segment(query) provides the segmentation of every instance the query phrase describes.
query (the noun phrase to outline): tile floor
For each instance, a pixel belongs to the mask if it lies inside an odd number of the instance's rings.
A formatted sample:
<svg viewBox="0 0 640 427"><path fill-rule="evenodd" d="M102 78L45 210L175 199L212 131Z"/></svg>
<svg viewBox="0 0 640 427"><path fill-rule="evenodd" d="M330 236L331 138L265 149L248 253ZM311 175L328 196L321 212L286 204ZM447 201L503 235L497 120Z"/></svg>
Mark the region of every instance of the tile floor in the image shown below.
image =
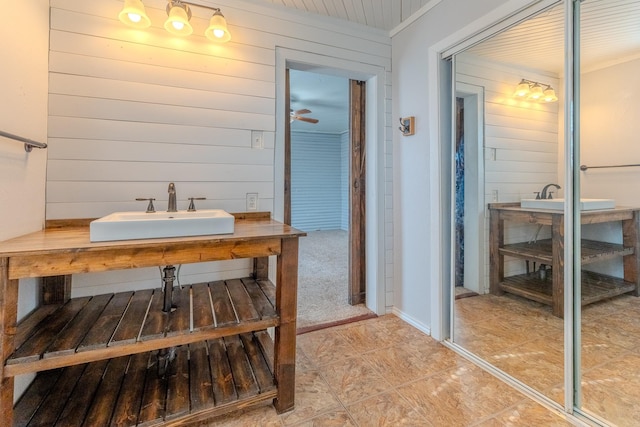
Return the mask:
<svg viewBox="0 0 640 427"><path fill-rule="evenodd" d="M549 307L544 305L511 295L507 294L502 296L486 295L455 300L454 341L504 371L558 402L563 403L563 376L564 350L563 320L552 315ZM582 408L619 426L640 426L640 348L640 299L627 294L584 307L582 313Z"/></svg>
<svg viewBox="0 0 640 427"><path fill-rule="evenodd" d="M540 426L570 426L568 422L520 393L393 315L389 315L314 332L298 336L296 391L296 409L278 416L272 406L262 406L230 414L197 425L200 426L395 426L510 426L517 425Z"/></svg>

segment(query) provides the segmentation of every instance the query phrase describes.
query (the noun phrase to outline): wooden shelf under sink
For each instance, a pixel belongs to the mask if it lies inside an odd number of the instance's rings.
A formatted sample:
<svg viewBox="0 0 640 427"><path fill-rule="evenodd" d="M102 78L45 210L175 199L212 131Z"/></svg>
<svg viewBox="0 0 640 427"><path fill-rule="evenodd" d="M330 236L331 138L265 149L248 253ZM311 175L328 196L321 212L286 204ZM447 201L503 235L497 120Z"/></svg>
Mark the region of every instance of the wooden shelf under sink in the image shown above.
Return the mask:
<svg viewBox="0 0 640 427"><path fill-rule="evenodd" d="M219 338L232 332L239 333L276 326L280 321L275 309L275 287L270 281L245 278L188 285L174 290L174 301L178 308L169 314L162 312L163 298L161 289L124 292L71 299L66 304L57 306L42 306L18 325L17 338L17 348L5 363L4 375L8 376L63 367L82 362L89 362L147 351L193 343L202 340Z"/></svg>
<svg viewBox="0 0 640 427"><path fill-rule="evenodd" d="M157 375L158 351L146 352L41 372L14 407L14 426L39 425L86 425L95 426L112 425L125 426L148 425L183 425L188 421L195 421L234 409L240 405L272 400L276 395L273 360L273 343L265 330L179 346L165 376Z"/></svg>
<svg viewBox="0 0 640 427"><path fill-rule="evenodd" d="M581 305L587 305L608 298L634 291L636 287L635 283L627 282L623 279L588 271L583 270L581 274L582 278L581 295ZM540 279L537 272L522 274L506 277L499 285L503 291L545 304L551 305L553 301L552 279L553 273L551 269L547 274L546 279Z"/></svg>
<svg viewBox="0 0 640 427"><path fill-rule="evenodd" d="M548 265L552 265L552 239L544 239L531 242L522 242L511 244L506 244L498 250L503 255L544 263ZM621 244L617 244L586 239L582 239L581 244L581 259L582 265L594 262L612 259L621 256L631 255L635 252L633 247L626 247Z"/></svg>
<svg viewBox="0 0 640 427"><path fill-rule="evenodd" d="M490 292L495 295L500 295L504 292L516 294L551 306L552 313L559 317L564 317L565 283L564 276L565 258L565 243L564 232L564 212L520 207L518 203L490 203L489 252L490 263L489 278ZM584 211L580 216L580 224L619 223L621 228L622 245L585 239L581 239L581 265L618 258L623 262L623 277L619 278L582 271L582 306L625 293L631 293L636 296L640 296L640 208L618 207L612 209ZM526 224L551 227L551 238L533 242L505 243L505 222ZM541 280L536 273L505 276L505 257L510 257L537 262L551 266L551 274L547 273L547 280Z"/></svg>

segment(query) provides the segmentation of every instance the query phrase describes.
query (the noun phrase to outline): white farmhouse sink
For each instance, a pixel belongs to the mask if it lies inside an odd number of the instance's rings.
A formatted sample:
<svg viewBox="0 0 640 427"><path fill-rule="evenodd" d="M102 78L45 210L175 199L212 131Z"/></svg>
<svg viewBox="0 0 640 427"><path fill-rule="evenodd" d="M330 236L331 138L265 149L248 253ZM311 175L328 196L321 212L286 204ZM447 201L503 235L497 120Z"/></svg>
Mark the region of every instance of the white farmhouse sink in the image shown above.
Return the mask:
<svg viewBox="0 0 640 427"><path fill-rule="evenodd" d="M556 210L564 210L564 199L521 199L521 208L545 209ZM611 209L615 208L615 201L612 199L581 199L580 204L580 210L594 210Z"/></svg>
<svg viewBox="0 0 640 427"><path fill-rule="evenodd" d="M193 212L184 211L174 212L155 212L151 213L133 212L116 212L91 222L90 227L90 240L94 242L124 240L175 237L205 235L226 234L234 232L234 216L222 210L214 209L210 210L200 210Z"/></svg>

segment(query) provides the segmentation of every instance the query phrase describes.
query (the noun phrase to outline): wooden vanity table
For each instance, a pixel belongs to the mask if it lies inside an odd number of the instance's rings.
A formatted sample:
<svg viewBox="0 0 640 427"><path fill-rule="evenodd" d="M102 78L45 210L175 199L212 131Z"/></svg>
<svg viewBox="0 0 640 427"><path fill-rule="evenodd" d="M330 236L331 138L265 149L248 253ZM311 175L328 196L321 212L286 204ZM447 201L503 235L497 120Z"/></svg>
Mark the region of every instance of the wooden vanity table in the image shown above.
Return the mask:
<svg viewBox="0 0 640 427"><path fill-rule="evenodd" d="M521 208L519 203L489 203L490 219L490 293L497 295L507 292L551 306L553 314L562 318L564 313L564 211ZM581 212L581 224L591 224L622 221L623 244L618 244L582 239L581 256L582 265L618 257L623 257L624 277L618 278L582 270L582 306L604 299L630 292L639 296L640 246L639 238L640 222L640 208L616 208L614 209L586 211ZM505 244L504 239L504 221L551 226L551 239ZM541 278L537 271L505 277L504 272L504 256L517 258L551 266L551 271L545 278Z"/></svg>
<svg viewBox="0 0 640 427"><path fill-rule="evenodd" d="M2 361L0 368L0 415L5 425L102 425L181 425L271 399L278 412L290 411L294 407L298 241L305 233L270 219L268 213L236 214L234 234L222 235L90 243L88 220L59 221L50 228L0 243L0 325ZM253 257L255 269L252 277L174 287L173 300L177 308L168 314L162 311L162 293L160 289L124 292L70 299L67 290L60 290L63 299L52 304L43 304L16 325L19 278L64 276L113 270L225 260ZM14 408L13 401L14 375L36 373L36 378ZM277 255L277 287L267 279L267 256ZM158 356L172 359L165 374L158 375ZM266 332L269 327L275 327L275 340Z"/></svg>

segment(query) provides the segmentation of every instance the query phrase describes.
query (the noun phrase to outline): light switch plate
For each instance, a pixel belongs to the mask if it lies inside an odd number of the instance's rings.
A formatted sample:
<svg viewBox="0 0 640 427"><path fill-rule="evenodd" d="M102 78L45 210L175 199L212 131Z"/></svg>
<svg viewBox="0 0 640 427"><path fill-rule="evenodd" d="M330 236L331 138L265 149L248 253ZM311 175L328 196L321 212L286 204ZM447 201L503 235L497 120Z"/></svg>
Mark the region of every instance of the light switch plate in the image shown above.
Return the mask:
<svg viewBox="0 0 640 427"><path fill-rule="evenodd" d="M257 149L263 149L264 147L264 135L262 131L258 131L254 130L251 133L251 137L252 139L251 144L252 148Z"/></svg>

